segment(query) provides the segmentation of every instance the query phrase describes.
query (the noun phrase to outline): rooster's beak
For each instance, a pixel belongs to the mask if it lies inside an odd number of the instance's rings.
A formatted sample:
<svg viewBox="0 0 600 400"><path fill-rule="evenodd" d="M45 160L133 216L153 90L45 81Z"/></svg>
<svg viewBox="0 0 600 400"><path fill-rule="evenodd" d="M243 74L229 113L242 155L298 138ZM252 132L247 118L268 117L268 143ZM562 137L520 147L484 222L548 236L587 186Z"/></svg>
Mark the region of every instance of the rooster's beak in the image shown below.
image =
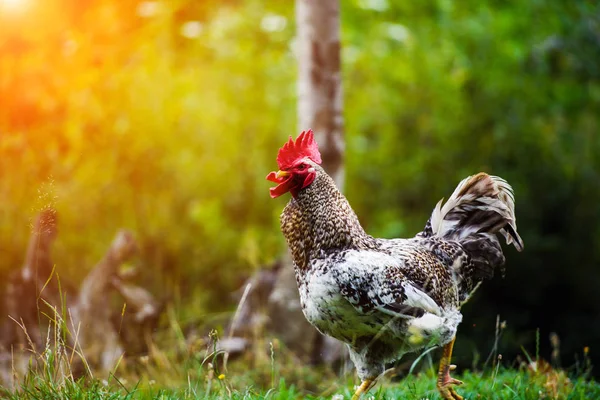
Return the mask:
<svg viewBox="0 0 600 400"><path fill-rule="evenodd" d="M291 173L287 171L278 170L276 174L276 178L278 178L278 179L287 177L291 175Z"/></svg>

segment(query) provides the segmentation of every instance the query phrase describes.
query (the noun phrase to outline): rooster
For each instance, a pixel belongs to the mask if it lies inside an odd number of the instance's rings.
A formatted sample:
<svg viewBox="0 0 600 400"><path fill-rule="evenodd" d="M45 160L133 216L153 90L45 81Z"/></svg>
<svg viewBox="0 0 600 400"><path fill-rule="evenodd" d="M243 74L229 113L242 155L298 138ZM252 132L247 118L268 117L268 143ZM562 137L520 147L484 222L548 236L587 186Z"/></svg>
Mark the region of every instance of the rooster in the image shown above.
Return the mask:
<svg viewBox="0 0 600 400"><path fill-rule="evenodd" d="M505 260L496 234L500 233L521 252L524 244L517 232L512 188L504 179L480 173L462 180L445 204L442 199L434 209L422 232L409 239L388 239L374 238L365 232L351 206L321 166L321 155L311 130L301 132L295 142L291 137L279 151L277 158L279 171L269 173L266 179L278 185L269 190L273 199L290 191L292 197L281 215L281 229L291 252L303 312L308 321L321 332L346 343L361 382L352 399L357 400L374 385L388 363L398 360L406 353L436 346L444 347L436 382L443 399L463 399L453 387L463 383L451 377L449 372L455 368L450 361L457 328L462 319L460 308L470 297L482 281L493 276L494 269L502 266Z"/></svg>

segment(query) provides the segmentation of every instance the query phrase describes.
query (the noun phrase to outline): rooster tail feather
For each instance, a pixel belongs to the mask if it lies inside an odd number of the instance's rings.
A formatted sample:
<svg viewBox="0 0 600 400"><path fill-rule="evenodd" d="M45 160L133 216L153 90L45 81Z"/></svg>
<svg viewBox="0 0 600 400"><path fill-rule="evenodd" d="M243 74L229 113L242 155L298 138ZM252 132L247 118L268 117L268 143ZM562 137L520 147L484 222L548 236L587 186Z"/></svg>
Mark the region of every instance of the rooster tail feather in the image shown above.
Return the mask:
<svg viewBox="0 0 600 400"><path fill-rule="evenodd" d="M512 188L504 179L483 173L472 176L468 177L460 182L448 200L444 204L443 199L435 206L430 219L431 234L452 240L456 240L464 244L471 242L476 238L487 237L486 242L491 245L497 232L505 237L507 245L513 244L518 251L522 251L524 246L522 240L517 232L516 219L514 209L514 197Z"/></svg>

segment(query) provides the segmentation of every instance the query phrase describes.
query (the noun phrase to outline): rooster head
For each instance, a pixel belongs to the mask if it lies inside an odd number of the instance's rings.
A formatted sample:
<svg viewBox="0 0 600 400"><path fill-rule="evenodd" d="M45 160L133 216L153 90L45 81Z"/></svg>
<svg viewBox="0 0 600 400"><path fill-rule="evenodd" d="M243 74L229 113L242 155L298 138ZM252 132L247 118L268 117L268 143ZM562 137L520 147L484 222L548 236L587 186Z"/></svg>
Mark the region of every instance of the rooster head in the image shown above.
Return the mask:
<svg viewBox="0 0 600 400"><path fill-rule="evenodd" d="M314 180L317 174L313 164L321 164L321 157L312 130L308 130L301 133L294 142L291 136L288 141L280 148L277 159L279 171L269 173L266 179L279 185L270 189L270 194L273 199L290 191L295 198L299 190L309 186Z"/></svg>

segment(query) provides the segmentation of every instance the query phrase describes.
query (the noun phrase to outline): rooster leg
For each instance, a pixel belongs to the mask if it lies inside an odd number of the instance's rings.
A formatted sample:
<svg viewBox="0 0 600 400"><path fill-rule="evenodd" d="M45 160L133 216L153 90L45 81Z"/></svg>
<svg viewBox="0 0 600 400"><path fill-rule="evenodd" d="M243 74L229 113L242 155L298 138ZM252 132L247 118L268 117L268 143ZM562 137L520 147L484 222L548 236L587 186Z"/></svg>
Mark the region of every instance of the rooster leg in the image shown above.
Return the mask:
<svg viewBox="0 0 600 400"><path fill-rule="evenodd" d="M352 400L359 400L359 399L362 394L367 392L375 383L375 379L365 379L361 384L356 391L352 397Z"/></svg>
<svg viewBox="0 0 600 400"><path fill-rule="evenodd" d="M437 387L442 397L447 400L463 400L463 397L458 394L454 389L453 386L463 384L463 382L455 379L450 376L450 371L456 368L456 366L450 364L451 357L455 338L453 338L451 342L445 345L443 349L443 354L440 363L440 367L438 372Z"/></svg>

